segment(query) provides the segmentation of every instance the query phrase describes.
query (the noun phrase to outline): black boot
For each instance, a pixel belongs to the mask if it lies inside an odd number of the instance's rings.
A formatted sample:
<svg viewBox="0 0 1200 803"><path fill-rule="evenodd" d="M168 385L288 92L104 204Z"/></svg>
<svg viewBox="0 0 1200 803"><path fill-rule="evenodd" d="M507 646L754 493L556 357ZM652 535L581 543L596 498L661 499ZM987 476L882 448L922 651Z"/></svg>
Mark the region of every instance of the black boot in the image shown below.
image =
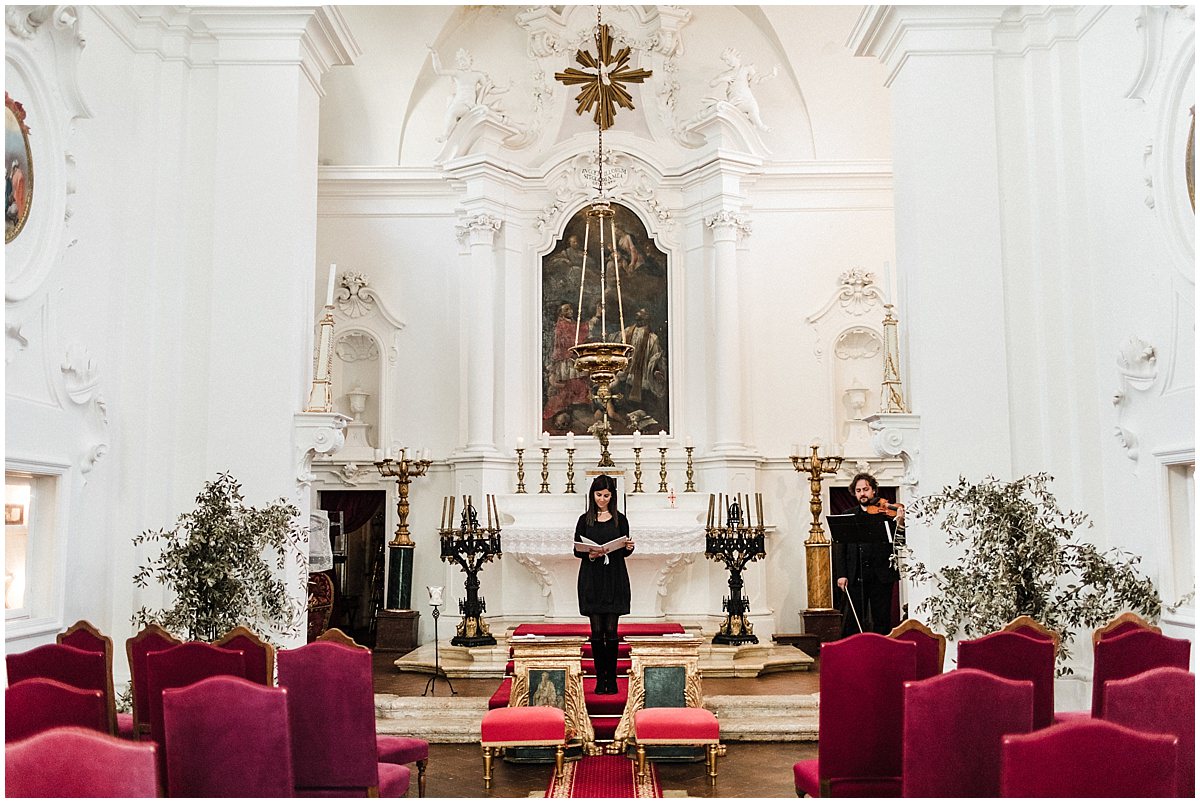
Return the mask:
<svg viewBox="0 0 1200 803"><path fill-rule="evenodd" d="M603 647L602 660L604 684L604 688L601 693L608 695L616 694L618 692L616 679L616 655L617 651L615 642L606 638Z"/></svg>
<svg viewBox="0 0 1200 803"><path fill-rule="evenodd" d="M590 640L592 649L593 667L595 678L594 694L604 694L606 686L604 670L605 664L603 657L605 653L605 644L603 638L594 638Z"/></svg>

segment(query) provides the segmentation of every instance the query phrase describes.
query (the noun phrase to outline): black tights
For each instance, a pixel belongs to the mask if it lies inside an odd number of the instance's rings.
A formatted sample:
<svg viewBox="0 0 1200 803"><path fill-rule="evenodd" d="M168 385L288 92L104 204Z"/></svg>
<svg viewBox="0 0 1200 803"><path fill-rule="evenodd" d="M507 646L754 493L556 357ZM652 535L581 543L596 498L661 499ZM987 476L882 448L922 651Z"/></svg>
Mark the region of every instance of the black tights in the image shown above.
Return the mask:
<svg viewBox="0 0 1200 803"><path fill-rule="evenodd" d="M592 641L604 640L616 643L617 639L619 614L610 613L589 614Z"/></svg>

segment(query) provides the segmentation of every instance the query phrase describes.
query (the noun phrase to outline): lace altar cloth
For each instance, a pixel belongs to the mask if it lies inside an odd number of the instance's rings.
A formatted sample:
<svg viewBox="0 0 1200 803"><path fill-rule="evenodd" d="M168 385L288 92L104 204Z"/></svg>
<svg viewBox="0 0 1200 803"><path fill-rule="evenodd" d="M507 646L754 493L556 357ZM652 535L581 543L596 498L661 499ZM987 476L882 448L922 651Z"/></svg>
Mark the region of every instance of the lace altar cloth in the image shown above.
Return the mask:
<svg viewBox="0 0 1200 803"><path fill-rule="evenodd" d="M697 524L678 525L638 526L631 521L631 537L635 543L635 553L665 555L705 552L705 532L703 527ZM532 526L510 525L503 530L502 540L504 552L537 555L571 555L573 551L573 527L553 526Z"/></svg>

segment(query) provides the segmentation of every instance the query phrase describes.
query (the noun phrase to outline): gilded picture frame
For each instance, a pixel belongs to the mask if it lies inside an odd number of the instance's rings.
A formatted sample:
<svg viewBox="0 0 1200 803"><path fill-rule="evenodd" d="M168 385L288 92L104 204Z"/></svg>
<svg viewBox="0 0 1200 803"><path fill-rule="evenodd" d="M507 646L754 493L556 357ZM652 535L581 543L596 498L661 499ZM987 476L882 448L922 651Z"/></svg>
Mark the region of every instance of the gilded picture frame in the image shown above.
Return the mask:
<svg viewBox="0 0 1200 803"><path fill-rule="evenodd" d="M668 319L669 255L659 248L636 213L627 206L613 202L614 217L605 226L603 242L607 286L603 315L599 309L601 241L596 221L587 226L586 206L572 215L555 247L542 258L542 395L541 430L554 435L585 435L604 413L586 377L576 372L568 350L577 343L603 339L619 342L624 331L625 341L634 347L627 370L619 374L611 389L617 397L607 405L612 435L630 435L637 429L649 435L671 430L669 367L670 328ZM620 280L620 304L617 293L617 276ZM581 321L577 309L583 308L585 317ZM583 292L580 304L581 275Z"/></svg>
<svg viewBox="0 0 1200 803"><path fill-rule="evenodd" d="M28 219L32 205L34 185L33 164L29 127L26 123L26 113L21 103L11 98L6 91L5 104L5 144L6 152L5 163L6 181L5 224L6 244L13 241L22 231Z"/></svg>

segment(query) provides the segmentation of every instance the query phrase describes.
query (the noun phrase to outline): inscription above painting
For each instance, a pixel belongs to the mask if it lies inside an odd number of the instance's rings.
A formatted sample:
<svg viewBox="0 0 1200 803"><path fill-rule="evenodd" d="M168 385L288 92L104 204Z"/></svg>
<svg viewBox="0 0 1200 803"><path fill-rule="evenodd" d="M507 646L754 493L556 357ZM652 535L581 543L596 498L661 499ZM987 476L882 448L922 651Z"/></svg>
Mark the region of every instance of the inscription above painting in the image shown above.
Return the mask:
<svg viewBox="0 0 1200 803"><path fill-rule="evenodd" d="M607 411L612 435L627 435L638 429L645 433L670 432L669 395L668 257L653 241L639 217L627 207L614 203L613 229L606 225L603 241L607 291L604 310L600 306L601 239L595 221L588 232L584 208L573 215L553 250L542 258L542 429L552 434L586 434L604 415L586 376L577 373L568 350L577 343L605 340L626 342L633 347L628 368L617 376ZM586 272L580 301L581 276ZM618 306L617 280L622 301Z"/></svg>

